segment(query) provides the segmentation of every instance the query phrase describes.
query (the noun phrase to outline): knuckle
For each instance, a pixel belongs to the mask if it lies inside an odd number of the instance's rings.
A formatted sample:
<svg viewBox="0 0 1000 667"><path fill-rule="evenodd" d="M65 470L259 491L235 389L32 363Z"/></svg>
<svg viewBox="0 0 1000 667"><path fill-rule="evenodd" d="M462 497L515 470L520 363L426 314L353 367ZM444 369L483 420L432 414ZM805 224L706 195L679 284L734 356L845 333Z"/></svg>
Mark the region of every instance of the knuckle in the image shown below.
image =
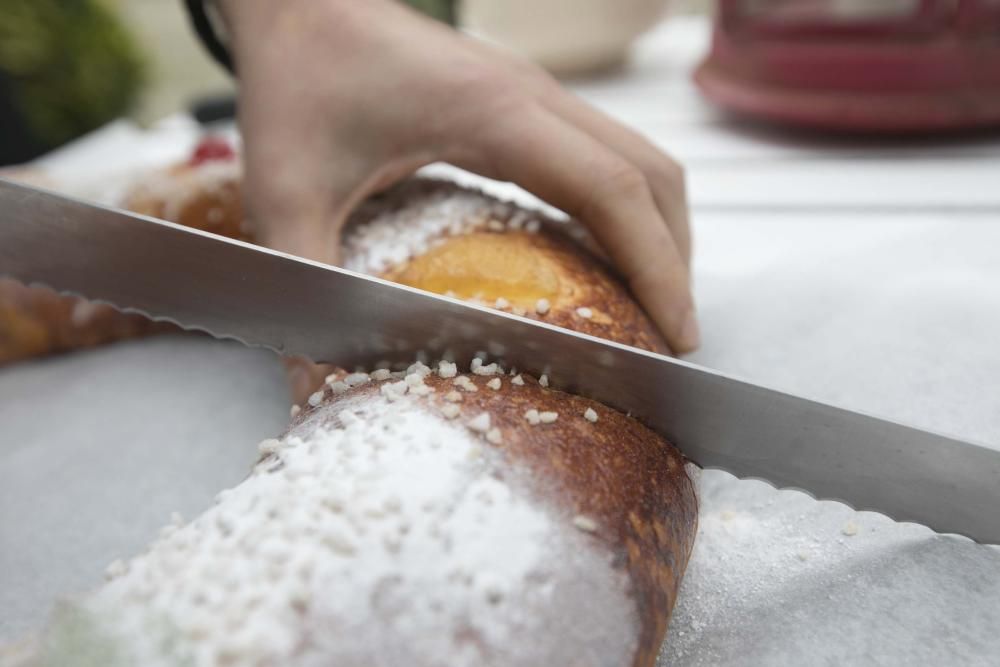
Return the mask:
<svg viewBox="0 0 1000 667"><path fill-rule="evenodd" d="M643 171L631 163L624 160L613 160L603 165L597 176L598 181L593 191L593 196L602 200L616 201L644 196L648 191L648 181Z"/></svg>
<svg viewBox="0 0 1000 667"><path fill-rule="evenodd" d="M643 171L628 161L618 157L605 158L594 169L588 193L582 199L582 205L577 213L585 223L604 223L615 216L616 212L621 210L621 202L648 196L649 190L648 182Z"/></svg>
<svg viewBox="0 0 1000 667"><path fill-rule="evenodd" d="M648 171L651 175L651 179L660 187L675 195L680 195L684 193L686 189L686 172L683 166L669 157L666 157L657 161L648 167Z"/></svg>

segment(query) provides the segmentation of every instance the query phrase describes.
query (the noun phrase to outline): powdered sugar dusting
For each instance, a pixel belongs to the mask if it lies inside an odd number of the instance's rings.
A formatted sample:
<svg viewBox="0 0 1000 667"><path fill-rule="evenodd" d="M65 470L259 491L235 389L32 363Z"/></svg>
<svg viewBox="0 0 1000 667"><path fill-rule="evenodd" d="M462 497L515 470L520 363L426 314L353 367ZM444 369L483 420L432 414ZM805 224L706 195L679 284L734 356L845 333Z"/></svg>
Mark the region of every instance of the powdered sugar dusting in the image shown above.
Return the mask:
<svg viewBox="0 0 1000 667"><path fill-rule="evenodd" d="M244 483L220 494L216 505L186 526L168 526L146 554L108 570L114 580L80 604L132 665L204 665L427 664L476 665L491 661L542 664L597 656L599 664L615 664L634 649L635 610L627 595L626 576L564 519L512 486L519 474L505 462L503 479L497 473L499 460L482 452L481 438L459 423L443 419L406 394L391 399L378 393L360 402L337 405L337 419L317 428L324 413L322 408L280 441L267 441L264 457ZM557 621L550 605L571 605L583 641L570 643L546 625ZM553 641L517 641L521 636L548 637Z"/></svg>

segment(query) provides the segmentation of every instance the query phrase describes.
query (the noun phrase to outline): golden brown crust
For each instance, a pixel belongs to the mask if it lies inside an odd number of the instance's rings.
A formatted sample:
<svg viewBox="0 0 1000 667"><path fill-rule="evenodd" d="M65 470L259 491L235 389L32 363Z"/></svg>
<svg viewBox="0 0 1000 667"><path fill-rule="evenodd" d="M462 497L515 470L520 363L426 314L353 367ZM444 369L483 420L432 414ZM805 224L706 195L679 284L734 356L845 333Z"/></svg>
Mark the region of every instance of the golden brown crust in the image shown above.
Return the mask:
<svg viewBox="0 0 1000 667"><path fill-rule="evenodd" d="M478 299L492 306L500 298L509 303L503 310L522 309L527 317L602 338L653 351L666 352L667 348L650 321L628 294L624 287L596 257L560 232L545 228L534 234L523 231L480 231L447 238L442 244L383 275L388 280L438 293L452 292L459 298ZM548 307L543 310L537 306L543 298Z"/></svg>
<svg viewBox="0 0 1000 667"><path fill-rule="evenodd" d="M174 167L163 173L155 175L152 179L169 182L169 188L157 188L148 183L141 183L127 194L122 204L126 209L149 216L164 219L189 227L241 240L253 242L245 222L240 181L235 172L231 175L223 174L206 182L199 178L200 166L185 163ZM165 189L172 191L174 197L164 193Z"/></svg>
<svg viewBox="0 0 1000 667"><path fill-rule="evenodd" d="M560 506L568 520L578 516L593 518L597 526L594 534L611 552L610 562L627 569L642 628L637 629L637 650L632 663L637 667L654 665L692 548L697 528L697 495L685 468L685 458L674 446L635 420L592 400L541 386L535 379L522 374L523 385L514 385L510 376L470 376L478 391L471 392L458 388L452 380L430 374L424 382L435 390L422 400L439 412L449 405L460 405L462 423L483 412L489 414L491 426L499 429L503 440L492 445L486 437L483 443L500 451L515 466L533 471L532 490L542 501ZM306 406L293 423L297 426L338 414L341 404L356 403L379 392L379 383L373 382L336 396L327 385L319 407ZM531 425L524 414L531 410L557 412L556 422ZM455 390L462 398L457 404L444 397ZM500 377L500 390L490 389L486 383ZM584 416L588 408L597 414L593 423Z"/></svg>
<svg viewBox="0 0 1000 667"><path fill-rule="evenodd" d="M154 322L142 316L122 313L106 305L95 304L79 298L61 295L49 289L38 287L28 287L11 279L0 279L0 365L39 356L95 346L109 342L131 338L172 329L170 325Z"/></svg>
<svg viewBox="0 0 1000 667"><path fill-rule="evenodd" d="M156 323L138 314L127 314L105 305L95 304L81 298L61 295L50 289L26 286L12 279L0 279L0 365L51 354L55 354L132 338L178 329L166 323ZM243 214L238 180L234 178L215 179L210 187L201 187L196 176L197 168L183 163L154 178L169 179L172 188L186 193L180 205L170 212L167 200L155 189L140 185L125 198L124 207L139 213L170 220L186 226L243 240L252 240L243 230ZM52 186L37 175L33 175L29 182ZM20 178L20 174L7 175Z"/></svg>

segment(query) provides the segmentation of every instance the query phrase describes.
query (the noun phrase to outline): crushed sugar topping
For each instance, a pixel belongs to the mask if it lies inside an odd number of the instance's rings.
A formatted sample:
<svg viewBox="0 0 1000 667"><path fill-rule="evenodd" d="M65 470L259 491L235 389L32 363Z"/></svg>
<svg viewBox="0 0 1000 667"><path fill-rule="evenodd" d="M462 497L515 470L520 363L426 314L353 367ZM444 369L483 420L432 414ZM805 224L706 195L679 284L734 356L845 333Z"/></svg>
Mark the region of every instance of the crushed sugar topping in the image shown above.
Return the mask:
<svg viewBox="0 0 1000 667"><path fill-rule="evenodd" d="M449 188L431 189L403 185L406 194L397 198L405 200L405 204L398 207L375 198L362 204L349 225L344 240L345 267L351 270L371 274L380 274L397 267L411 259L426 252L446 237L459 235L483 229L499 232L506 231L505 220L511 217L515 209L511 205L475 191Z"/></svg>
<svg viewBox="0 0 1000 667"><path fill-rule="evenodd" d="M371 380L369 373L360 372L348 374L343 381L349 387L354 387L364 385Z"/></svg>
<svg viewBox="0 0 1000 667"><path fill-rule="evenodd" d="M576 515L573 519L573 525L577 528L583 531L592 533L597 531L598 525L594 519L585 515Z"/></svg>
<svg viewBox="0 0 1000 667"><path fill-rule="evenodd" d="M540 423L540 412L536 409L529 409L524 415L529 424L536 425Z"/></svg>
<svg viewBox="0 0 1000 667"><path fill-rule="evenodd" d="M514 376L511 380L511 384L518 386L523 386L525 383L521 375L519 374Z"/></svg>
<svg viewBox="0 0 1000 667"><path fill-rule="evenodd" d="M308 404L311 406L316 407L322 402L324 394L322 390L315 392L308 397Z"/></svg>
<svg viewBox="0 0 1000 667"><path fill-rule="evenodd" d="M484 411L466 424L471 430L482 433L487 433L490 429L491 421L490 414Z"/></svg>
<svg viewBox="0 0 1000 667"><path fill-rule="evenodd" d="M467 375L460 375L454 378L453 383L460 388L468 392L474 392L478 391L478 387L474 383Z"/></svg>
<svg viewBox="0 0 1000 667"><path fill-rule="evenodd" d="M491 650L511 651L510 638L526 632L543 634L544 615L525 615L520 606L503 603L547 582L573 581L596 568L607 568L605 555L560 526L553 512L517 492L492 469L492 460L465 428L424 411L374 396L365 405L365 418L352 414L341 427L288 435L242 484L219 494L217 504L187 525L171 525L143 556L109 567L111 582L79 603L125 663L162 667L177 664L234 666L338 664L350 657L407 656L416 664L482 665L482 652L470 650L462 632L472 632ZM627 636L635 621L624 575L597 579L595 594L615 612L592 617L622 619L612 636ZM517 648L520 664L552 664L552 652L535 644ZM502 438L484 413L470 422L492 443ZM630 651L629 646L614 646L607 660Z"/></svg>
<svg viewBox="0 0 1000 667"><path fill-rule="evenodd" d="M487 387L493 390L498 390L502 387L502 382L499 377L495 377L486 383Z"/></svg>
<svg viewBox="0 0 1000 667"><path fill-rule="evenodd" d="M554 423L558 418L558 413L553 411L545 411L537 413L541 423Z"/></svg>
<svg viewBox="0 0 1000 667"><path fill-rule="evenodd" d="M584 416L587 421L594 423L598 421L598 415L596 411L592 408L588 407L584 412Z"/></svg>
<svg viewBox="0 0 1000 667"><path fill-rule="evenodd" d="M540 386L544 387L548 387L549 385L549 379L547 375L546 374L542 374L539 379L539 382Z"/></svg>
<svg viewBox="0 0 1000 667"><path fill-rule="evenodd" d="M593 316L593 312L591 308L585 307L580 307L576 309L576 314L580 317L584 319L591 319Z"/></svg>
<svg viewBox="0 0 1000 667"><path fill-rule="evenodd" d="M442 378L452 378L456 376L457 372L457 364L443 360L438 363L438 375Z"/></svg>
<svg viewBox="0 0 1000 667"><path fill-rule="evenodd" d="M548 300L544 298L537 300L535 307L535 312L540 315L544 315L549 312L550 308L550 304Z"/></svg>
<svg viewBox="0 0 1000 667"><path fill-rule="evenodd" d="M472 371L475 375L486 376L495 375L499 372L501 372L497 363L483 364L481 363L477 365L474 359Z"/></svg>

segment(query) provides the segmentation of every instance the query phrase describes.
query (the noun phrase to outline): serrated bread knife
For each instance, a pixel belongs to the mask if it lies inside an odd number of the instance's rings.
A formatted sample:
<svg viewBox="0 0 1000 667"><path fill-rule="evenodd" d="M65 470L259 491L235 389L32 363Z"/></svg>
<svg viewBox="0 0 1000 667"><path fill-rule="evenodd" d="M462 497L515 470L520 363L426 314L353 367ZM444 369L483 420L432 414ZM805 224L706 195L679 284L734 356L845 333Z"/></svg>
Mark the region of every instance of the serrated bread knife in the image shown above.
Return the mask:
<svg viewBox="0 0 1000 667"><path fill-rule="evenodd" d="M878 511L898 520L918 522L940 532L961 534L983 543L1000 544L1000 449L956 439L783 393L677 360L210 234L0 180L0 273L30 284L37 283L250 345L346 365L372 364L381 359L412 360L420 350L432 357L447 353L464 362L481 350L531 373L549 372L557 386L629 412L674 443L695 463L746 478L760 478L778 487L803 489L817 498L839 500L855 508Z"/></svg>

